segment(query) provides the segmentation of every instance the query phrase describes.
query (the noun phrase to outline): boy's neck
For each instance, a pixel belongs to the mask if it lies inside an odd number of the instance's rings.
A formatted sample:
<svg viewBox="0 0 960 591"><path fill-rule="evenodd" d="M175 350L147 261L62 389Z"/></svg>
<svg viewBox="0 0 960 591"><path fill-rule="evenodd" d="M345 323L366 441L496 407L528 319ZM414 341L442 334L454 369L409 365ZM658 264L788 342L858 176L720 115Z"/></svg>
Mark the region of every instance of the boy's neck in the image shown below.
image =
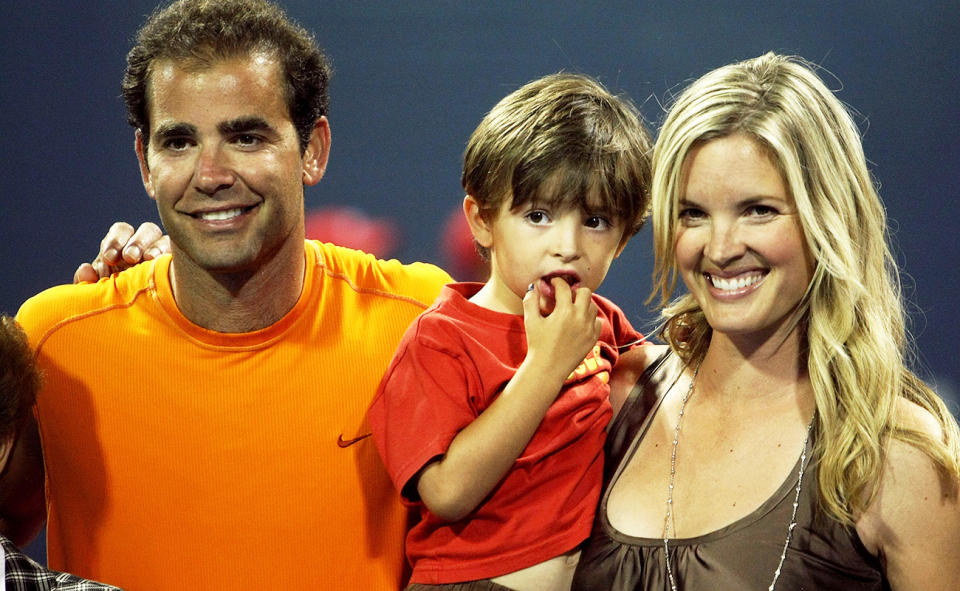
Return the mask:
<svg viewBox="0 0 960 591"><path fill-rule="evenodd" d="M474 295L469 298L470 302L480 307L498 312L515 315L523 315L523 301L505 286L499 285L493 280L488 280Z"/></svg>

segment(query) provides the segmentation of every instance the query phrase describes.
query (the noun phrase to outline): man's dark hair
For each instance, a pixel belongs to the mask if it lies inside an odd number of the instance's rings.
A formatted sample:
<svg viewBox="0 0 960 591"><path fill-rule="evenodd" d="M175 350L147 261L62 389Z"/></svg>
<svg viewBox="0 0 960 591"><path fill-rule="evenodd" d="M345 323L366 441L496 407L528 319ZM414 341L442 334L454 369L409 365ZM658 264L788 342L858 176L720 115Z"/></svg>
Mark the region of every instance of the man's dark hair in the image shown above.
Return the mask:
<svg viewBox="0 0 960 591"><path fill-rule="evenodd" d="M161 9L157 9L138 32L135 45L127 55L127 67L122 84L122 92L127 106L129 123L142 133L145 147L149 142L149 108L147 97L151 75L157 60L170 60L185 63L192 67L206 67L226 59L248 56L258 51L273 54L280 63L286 83L285 94L290 117L297 131L301 149L305 150L317 119L327 113L329 101L327 87L331 70L327 60L310 33L289 19L281 8L265 0L181 0Z"/></svg>
<svg viewBox="0 0 960 591"><path fill-rule="evenodd" d="M13 318L3 314L0 318L0 440L12 436L18 431L20 424L30 411L40 387L40 376L35 366L34 357L25 334Z"/></svg>

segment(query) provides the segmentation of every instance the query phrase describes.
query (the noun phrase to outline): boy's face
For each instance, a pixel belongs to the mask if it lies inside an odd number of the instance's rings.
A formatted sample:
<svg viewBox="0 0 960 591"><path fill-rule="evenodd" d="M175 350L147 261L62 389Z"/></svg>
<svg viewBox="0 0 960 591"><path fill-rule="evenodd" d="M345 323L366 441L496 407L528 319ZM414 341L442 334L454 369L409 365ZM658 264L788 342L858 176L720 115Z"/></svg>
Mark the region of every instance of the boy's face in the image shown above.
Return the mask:
<svg viewBox="0 0 960 591"><path fill-rule="evenodd" d="M577 208L560 208L542 203L533 202L511 209L511 200L507 199L494 216L486 220L470 220L477 242L490 250L491 275L485 290L493 297L484 304L502 312L523 314L522 300L530 283L539 283L540 293L552 300L554 294L549 280L557 275L576 287L586 287L594 292L602 282L612 261L622 250L623 224L608 214Z"/></svg>

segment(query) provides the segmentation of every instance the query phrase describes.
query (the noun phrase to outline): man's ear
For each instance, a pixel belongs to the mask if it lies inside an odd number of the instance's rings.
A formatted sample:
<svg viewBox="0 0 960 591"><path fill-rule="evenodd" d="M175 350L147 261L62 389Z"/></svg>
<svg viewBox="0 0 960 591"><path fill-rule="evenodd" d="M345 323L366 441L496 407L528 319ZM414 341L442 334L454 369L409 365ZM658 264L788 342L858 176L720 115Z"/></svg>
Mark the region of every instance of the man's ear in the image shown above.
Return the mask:
<svg viewBox="0 0 960 591"><path fill-rule="evenodd" d="M329 123L325 116L319 118L315 124L302 158L303 170L303 183L308 186L314 185L320 181L325 172L330 151L331 135Z"/></svg>
<svg viewBox="0 0 960 591"><path fill-rule="evenodd" d="M139 128L135 133L135 150L138 159L143 185L150 198L156 200L156 194L151 173L147 161L147 148L144 142L144 138Z"/></svg>
<svg viewBox="0 0 960 591"><path fill-rule="evenodd" d="M491 248L493 241L492 230L487 220L483 217L480 205L472 195L465 195L463 202L463 210L471 232L477 244L485 248Z"/></svg>

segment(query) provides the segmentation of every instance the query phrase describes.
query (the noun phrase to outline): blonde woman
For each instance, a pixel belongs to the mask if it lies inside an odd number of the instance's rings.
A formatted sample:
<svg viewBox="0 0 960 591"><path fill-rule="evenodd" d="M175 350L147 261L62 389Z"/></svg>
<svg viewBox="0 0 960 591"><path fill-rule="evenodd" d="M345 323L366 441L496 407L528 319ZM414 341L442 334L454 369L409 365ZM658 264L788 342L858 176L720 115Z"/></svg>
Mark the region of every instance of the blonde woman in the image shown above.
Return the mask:
<svg viewBox="0 0 960 591"><path fill-rule="evenodd" d="M632 589L925 590L955 589L960 576L959 428L941 400L905 366L907 342L897 272L887 244L885 213L868 172L858 132L848 113L805 61L769 54L705 74L680 96L668 116L655 148L652 205L656 260L655 293L663 307L665 348L643 347L634 353L635 368L615 377L623 408L610 428L606 488L591 539L583 553L574 589ZM679 277L688 293L671 301Z"/></svg>

